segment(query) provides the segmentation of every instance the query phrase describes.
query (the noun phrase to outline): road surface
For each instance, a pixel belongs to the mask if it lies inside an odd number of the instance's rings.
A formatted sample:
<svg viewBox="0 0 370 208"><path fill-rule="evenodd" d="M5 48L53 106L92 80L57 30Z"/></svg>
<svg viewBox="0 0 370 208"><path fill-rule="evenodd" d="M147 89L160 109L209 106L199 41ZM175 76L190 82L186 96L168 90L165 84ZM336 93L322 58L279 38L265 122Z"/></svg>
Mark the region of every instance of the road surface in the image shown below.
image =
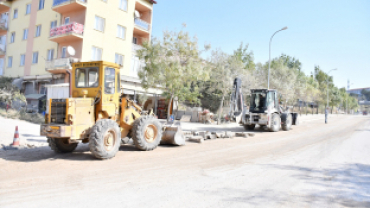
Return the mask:
<svg viewBox="0 0 370 208"><path fill-rule="evenodd" d="M137 151L132 145L123 145L115 158L102 161L96 159L89 153L87 145L80 145L75 153L58 155L54 153L47 147L17 151L0 151L0 207L370 207L370 117L360 116L332 116L326 126L323 119L307 121L287 132L283 131L273 133L256 129L256 137L209 140L202 144L190 143L182 147L162 146L150 152ZM233 129L242 131L242 126Z"/></svg>

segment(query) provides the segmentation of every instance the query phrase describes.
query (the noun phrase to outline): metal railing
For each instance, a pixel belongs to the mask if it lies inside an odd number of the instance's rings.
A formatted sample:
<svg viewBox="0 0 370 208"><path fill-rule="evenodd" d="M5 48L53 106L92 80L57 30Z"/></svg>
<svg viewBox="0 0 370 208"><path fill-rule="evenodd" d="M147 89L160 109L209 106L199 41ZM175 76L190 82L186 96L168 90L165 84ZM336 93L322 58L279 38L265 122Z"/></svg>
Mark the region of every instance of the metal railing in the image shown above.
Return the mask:
<svg viewBox="0 0 370 208"><path fill-rule="evenodd" d="M50 29L50 37L52 37L65 34L74 33L82 35L84 31L84 25L74 22L67 24L56 27Z"/></svg>
<svg viewBox="0 0 370 208"><path fill-rule="evenodd" d="M132 51L135 51L143 49L143 47L141 45L135 44L133 42L132 47Z"/></svg>
<svg viewBox="0 0 370 208"><path fill-rule="evenodd" d="M87 3L87 0L53 0L53 7L57 6L61 4L71 3L76 2L78 1L83 3Z"/></svg>
<svg viewBox="0 0 370 208"><path fill-rule="evenodd" d="M6 19L0 19L0 28L7 29L8 20Z"/></svg>
<svg viewBox="0 0 370 208"><path fill-rule="evenodd" d="M67 69L71 69L72 68L71 63L74 63L79 61L79 59L77 58L58 58L60 59L55 59L50 61L46 61L45 68L47 70Z"/></svg>
<svg viewBox="0 0 370 208"><path fill-rule="evenodd" d="M135 25L142 29L149 31L150 25L150 24L141 19L137 18L134 20Z"/></svg>
<svg viewBox="0 0 370 208"><path fill-rule="evenodd" d="M0 54L2 54L3 55L6 51L6 45L4 44L0 44Z"/></svg>

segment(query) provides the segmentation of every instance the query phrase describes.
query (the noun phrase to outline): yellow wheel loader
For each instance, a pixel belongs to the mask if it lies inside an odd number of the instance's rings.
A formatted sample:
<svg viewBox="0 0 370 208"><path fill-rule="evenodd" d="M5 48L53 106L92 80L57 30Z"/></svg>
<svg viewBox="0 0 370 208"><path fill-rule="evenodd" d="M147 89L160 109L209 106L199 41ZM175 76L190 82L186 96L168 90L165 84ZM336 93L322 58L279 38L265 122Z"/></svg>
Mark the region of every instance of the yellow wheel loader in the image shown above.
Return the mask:
<svg viewBox="0 0 370 208"><path fill-rule="evenodd" d="M180 128L168 128L166 135L165 139L161 143L162 132L167 128L162 126L158 119L142 111L141 107L136 104L121 93L120 80L120 66L112 63L100 61L94 62L82 62L73 64L70 80L70 98L66 99L49 99L49 111L45 119L45 124L41 125L40 130L40 134L47 137L49 145L55 152L62 153L74 151L79 143L89 143L90 150L94 156L100 159L106 159L114 157L119 149L121 142L127 141L128 138L132 138L135 146L140 150L147 151L155 149L160 143L179 145L185 145L185 140ZM167 135L175 135L170 137Z"/></svg>

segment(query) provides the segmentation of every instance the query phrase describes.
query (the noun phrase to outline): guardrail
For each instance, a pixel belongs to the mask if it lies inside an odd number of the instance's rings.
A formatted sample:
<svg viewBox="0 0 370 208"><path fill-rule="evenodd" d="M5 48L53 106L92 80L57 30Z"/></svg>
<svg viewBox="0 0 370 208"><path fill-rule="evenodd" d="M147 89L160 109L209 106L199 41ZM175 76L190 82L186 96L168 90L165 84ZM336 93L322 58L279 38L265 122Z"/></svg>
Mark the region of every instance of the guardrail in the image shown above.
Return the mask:
<svg viewBox="0 0 370 208"><path fill-rule="evenodd" d="M64 34L73 33L79 34L82 35L84 31L84 25L74 22L68 24L59 26L51 29L50 32L50 37L52 37Z"/></svg>

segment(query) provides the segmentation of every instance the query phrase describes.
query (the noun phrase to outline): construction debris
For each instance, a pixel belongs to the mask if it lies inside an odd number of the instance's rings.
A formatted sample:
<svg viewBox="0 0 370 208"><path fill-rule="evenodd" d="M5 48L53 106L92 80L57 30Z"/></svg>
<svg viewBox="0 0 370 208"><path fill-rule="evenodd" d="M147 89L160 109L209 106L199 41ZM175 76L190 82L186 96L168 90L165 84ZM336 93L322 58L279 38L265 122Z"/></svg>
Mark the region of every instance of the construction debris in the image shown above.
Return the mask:
<svg viewBox="0 0 370 208"><path fill-rule="evenodd" d="M236 137L242 137L247 138L248 137L248 133L246 132L237 132L235 133Z"/></svg>
<svg viewBox="0 0 370 208"><path fill-rule="evenodd" d="M200 143L203 143L204 142L204 138L201 136L193 136L189 138L188 137L188 141Z"/></svg>

